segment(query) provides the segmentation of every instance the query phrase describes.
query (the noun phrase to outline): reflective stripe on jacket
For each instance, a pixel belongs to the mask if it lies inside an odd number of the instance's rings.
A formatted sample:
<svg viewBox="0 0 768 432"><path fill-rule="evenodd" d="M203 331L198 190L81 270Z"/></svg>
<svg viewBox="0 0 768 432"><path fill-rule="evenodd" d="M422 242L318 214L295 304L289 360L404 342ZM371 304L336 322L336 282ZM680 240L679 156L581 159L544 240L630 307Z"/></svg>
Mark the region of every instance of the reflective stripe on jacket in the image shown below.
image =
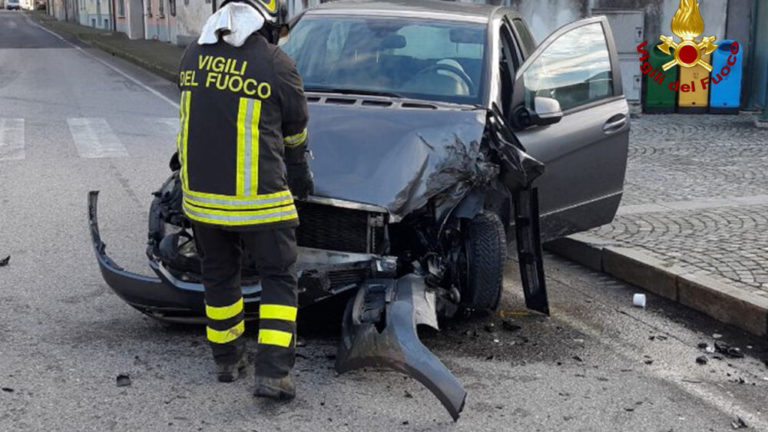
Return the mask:
<svg viewBox="0 0 768 432"><path fill-rule="evenodd" d="M298 225L298 217L291 193L288 188L284 158L285 149L306 146L308 115L303 86L293 61L281 50L256 33L239 49L222 42L212 45L191 44L184 54L179 75L181 93L180 114L180 130L177 140L184 197L183 208L187 217L196 222L218 226L251 229Z"/></svg>

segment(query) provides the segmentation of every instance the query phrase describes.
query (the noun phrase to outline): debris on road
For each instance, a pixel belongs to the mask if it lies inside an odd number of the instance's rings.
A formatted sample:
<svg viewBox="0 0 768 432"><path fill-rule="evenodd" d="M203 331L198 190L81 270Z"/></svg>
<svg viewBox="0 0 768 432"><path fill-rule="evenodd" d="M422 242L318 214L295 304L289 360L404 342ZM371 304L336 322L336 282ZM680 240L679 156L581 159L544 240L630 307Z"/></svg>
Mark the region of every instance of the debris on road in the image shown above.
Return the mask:
<svg viewBox="0 0 768 432"><path fill-rule="evenodd" d="M744 420L740 417L737 416L731 423L731 426L735 429L743 429L748 428L748 426Z"/></svg>
<svg viewBox="0 0 768 432"><path fill-rule="evenodd" d="M700 356L696 358L696 363L702 365L706 365L708 362L708 358L705 356Z"/></svg>
<svg viewBox="0 0 768 432"><path fill-rule="evenodd" d="M728 357L733 358L743 358L744 355L740 348L731 346L723 342L715 342L715 350L720 353Z"/></svg>
<svg viewBox="0 0 768 432"><path fill-rule="evenodd" d="M722 334L717 333L713 333L712 336L714 339L718 339L722 338Z"/></svg>
<svg viewBox="0 0 768 432"><path fill-rule="evenodd" d="M9 393L13 393L15 390L13 388L7 387L2 387L2 391Z"/></svg>
<svg viewBox="0 0 768 432"><path fill-rule="evenodd" d="M5 258L1 260L0 261L0 267L7 266L9 263L10 259L10 255Z"/></svg>
<svg viewBox="0 0 768 432"><path fill-rule="evenodd" d="M130 375L124 374L119 374L116 379L116 383L117 387L123 387L130 386L131 384L131 380L129 376Z"/></svg>
<svg viewBox="0 0 768 432"><path fill-rule="evenodd" d="M496 328L494 323L489 323L484 326L485 331L489 333L492 333L496 331Z"/></svg>
<svg viewBox="0 0 768 432"><path fill-rule="evenodd" d="M708 348L708 344L706 342L702 342L698 344L698 348L700 349L704 349Z"/></svg>
<svg viewBox="0 0 768 432"><path fill-rule="evenodd" d="M643 310L646 306L647 299L645 294L634 294L633 299L633 305L636 307L643 308Z"/></svg>
<svg viewBox="0 0 768 432"><path fill-rule="evenodd" d="M502 323L502 327L504 330L512 332L517 331L522 329L522 327L514 323L510 320L504 320Z"/></svg>

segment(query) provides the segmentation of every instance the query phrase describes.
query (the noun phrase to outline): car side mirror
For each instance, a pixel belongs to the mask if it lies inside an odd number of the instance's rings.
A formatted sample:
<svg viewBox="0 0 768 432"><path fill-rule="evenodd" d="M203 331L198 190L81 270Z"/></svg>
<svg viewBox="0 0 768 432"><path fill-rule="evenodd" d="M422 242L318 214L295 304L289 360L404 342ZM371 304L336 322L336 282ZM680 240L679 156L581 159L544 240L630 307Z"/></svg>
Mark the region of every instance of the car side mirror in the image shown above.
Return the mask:
<svg viewBox="0 0 768 432"><path fill-rule="evenodd" d="M561 121L563 114L560 104L556 99L545 97L535 97L534 102L534 111L531 116L532 124L542 126L555 124Z"/></svg>
<svg viewBox="0 0 768 432"><path fill-rule="evenodd" d="M551 98L538 96L534 98L534 106L532 110L524 105L526 104L521 104L512 112L512 120L516 127L523 129L533 126L545 126L557 123L562 119L563 114L558 100Z"/></svg>

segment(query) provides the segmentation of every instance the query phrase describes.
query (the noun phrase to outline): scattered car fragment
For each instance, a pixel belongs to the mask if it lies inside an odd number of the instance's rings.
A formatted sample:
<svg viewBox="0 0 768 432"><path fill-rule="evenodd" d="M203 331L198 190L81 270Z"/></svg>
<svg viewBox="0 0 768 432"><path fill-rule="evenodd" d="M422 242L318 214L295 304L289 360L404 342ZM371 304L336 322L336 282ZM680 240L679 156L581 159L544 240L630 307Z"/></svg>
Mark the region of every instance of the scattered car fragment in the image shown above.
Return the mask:
<svg viewBox="0 0 768 432"><path fill-rule="evenodd" d="M130 386L131 384L131 380L129 375L125 374L118 374L116 378L116 383L117 387L123 387Z"/></svg>
<svg viewBox="0 0 768 432"><path fill-rule="evenodd" d="M404 2L330 3L302 13L282 47L295 59L306 85L311 117L312 168L316 179L316 195L297 203L302 225L298 228L300 306L305 307L339 295L351 296L343 320L343 332L335 367L341 372L370 365L385 366L414 377L434 393L455 420L462 410L467 392L445 366L421 344L416 331L418 324L438 328L437 318L453 316L462 309L496 309L500 301L508 238L515 239L527 308L547 315L549 311L540 242L605 224L613 220L621 198L628 150L628 107L622 91L618 58L606 18L590 18L562 27L537 48L523 20L511 8L434 2ZM89 194L89 221L93 244L104 279L125 302L155 319L176 322L200 322L204 316L203 290L193 232L182 211L178 173L174 173L155 194L150 210L147 254L154 278L125 271L107 256L99 231L97 212L98 191ZM257 318L260 295L259 277L246 253L242 277L247 318ZM520 329L504 322L507 331Z"/></svg>

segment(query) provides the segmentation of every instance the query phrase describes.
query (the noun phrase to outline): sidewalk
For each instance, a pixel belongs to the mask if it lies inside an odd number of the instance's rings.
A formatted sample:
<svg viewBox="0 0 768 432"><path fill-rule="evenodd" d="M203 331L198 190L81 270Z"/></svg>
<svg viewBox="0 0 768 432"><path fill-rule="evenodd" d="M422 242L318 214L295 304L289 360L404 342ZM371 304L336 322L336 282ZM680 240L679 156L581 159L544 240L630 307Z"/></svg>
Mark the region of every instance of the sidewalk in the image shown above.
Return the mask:
<svg viewBox="0 0 768 432"><path fill-rule="evenodd" d="M172 82L177 82L178 67L185 48L168 43L149 40L130 40L124 33L105 31L68 22L59 21L43 12L34 11L26 13L32 20L62 36L77 39L84 43L98 48L113 55L123 58L148 70Z"/></svg>
<svg viewBox="0 0 768 432"><path fill-rule="evenodd" d="M673 299L716 318L761 336L768 336L768 131L754 127L754 116L745 114L738 116L693 115L644 115L632 122L629 163L623 203L614 222L610 225L548 245L548 249L593 268L606 272L654 293Z"/></svg>

